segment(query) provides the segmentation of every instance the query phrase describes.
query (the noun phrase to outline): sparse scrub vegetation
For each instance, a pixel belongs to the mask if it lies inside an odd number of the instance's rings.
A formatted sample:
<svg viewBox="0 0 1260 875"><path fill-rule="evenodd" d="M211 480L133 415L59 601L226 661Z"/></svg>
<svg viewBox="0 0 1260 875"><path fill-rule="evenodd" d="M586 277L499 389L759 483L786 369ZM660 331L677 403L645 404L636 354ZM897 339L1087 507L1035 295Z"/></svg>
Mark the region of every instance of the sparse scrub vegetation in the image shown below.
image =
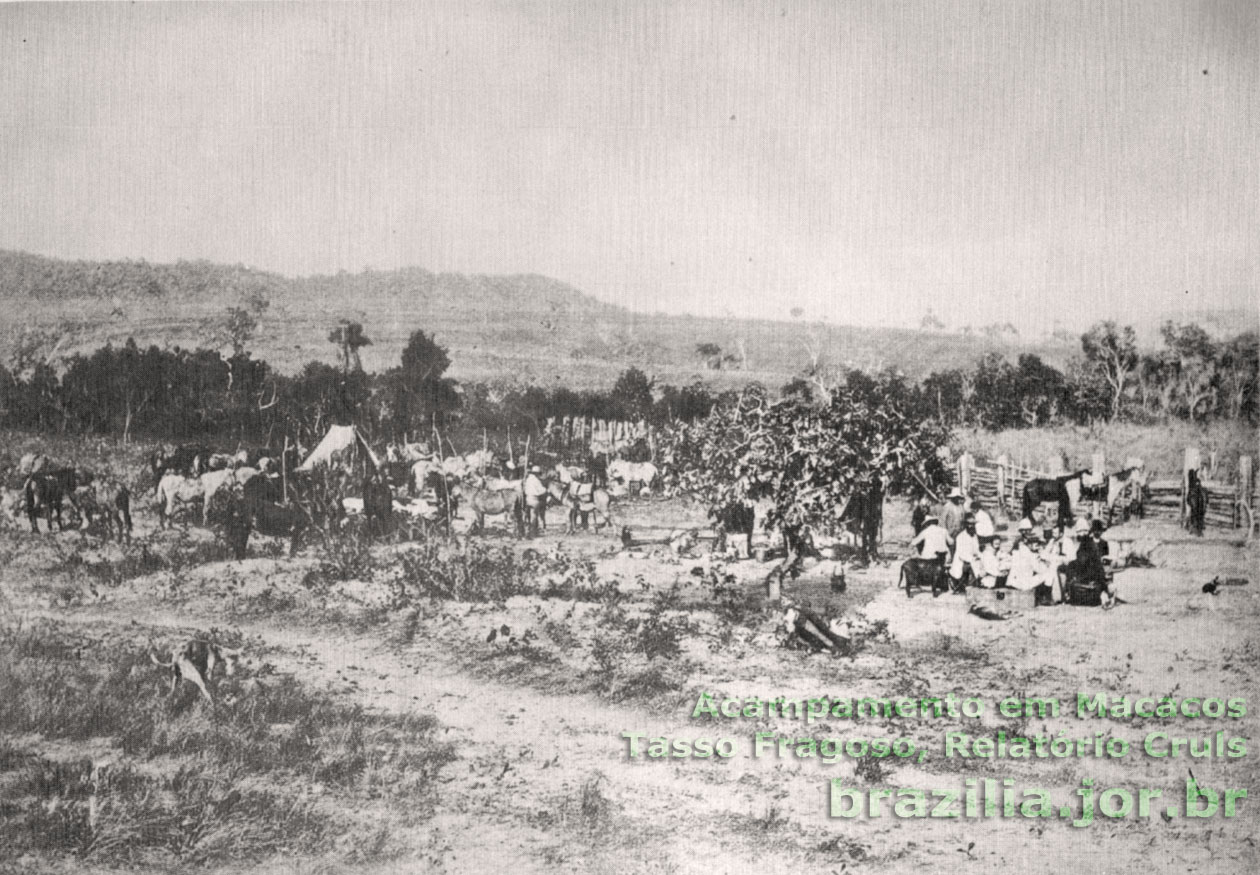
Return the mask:
<svg viewBox="0 0 1260 875"><path fill-rule="evenodd" d="M320 854L350 835L351 823L334 821L317 811L308 788L321 786L360 799L385 800L412 817L424 817L437 771L455 755L433 737L436 721L430 715L374 716L308 692L291 679L266 675L251 687L230 678L219 682L220 701L212 710L202 704L189 684L172 699L165 695L166 674L153 666L144 652L76 636L50 623L5 628L0 643L0 685L6 692L6 707L0 715L0 730L13 735L34 733L45 739L109 738L112 752L105 760L60 762L25 753L8 741L0 758L0 775L9 799L0 824L9 848L41 853L69 852L86 860L109 864L250 862L282 851L299 854ZM256 783L260 776L268 777L266 790ZM352 840L356 854L365 850Z"/></svg>

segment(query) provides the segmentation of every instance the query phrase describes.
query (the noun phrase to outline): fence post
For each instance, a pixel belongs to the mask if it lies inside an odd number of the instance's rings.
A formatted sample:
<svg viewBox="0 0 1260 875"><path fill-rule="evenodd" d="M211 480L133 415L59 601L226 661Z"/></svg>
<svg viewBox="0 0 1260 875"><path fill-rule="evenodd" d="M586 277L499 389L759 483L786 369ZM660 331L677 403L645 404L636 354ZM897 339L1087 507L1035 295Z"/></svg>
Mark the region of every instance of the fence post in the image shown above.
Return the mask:
<svg viewBox="0 0 1260 875"><path fill-rule="evenodd" d="M1198 471L1200 482L1202 481L1201 460L1201 455L1198 447L1186 447L1184 453L1183 469L1181 489L1180 522L1184 526L1188 511L1187 501L1188 495L1188 472L1192 470Z"/></svg>
<svg viewBox="0 0 1260 875"><path fill-rule="evenodd" d="M1251 510L1253 502L1254 481L1253 476L1252 457L1248 455L1239 457L1239 501ZM1235 513L1239 526L1246 522L1245 516L1236 504Z"/></svg>
<svg viewBox="0 0 1260 875"><path fill-rule="evenodd" d="M965 452L958 458L958 487L965 495L970 495L971 473L971 468L974 460L970 453Z"/></svg>
<svg viewBox="0 0 1260 875"><path fill-rule="evenodd" d="M1005 511L1010 505L1007 504L1006 490L1007 482L1007 467L1009 464L1009 458L1006 454L1002 454L997 458L996 481L997 502L999 508Z"/></svg>

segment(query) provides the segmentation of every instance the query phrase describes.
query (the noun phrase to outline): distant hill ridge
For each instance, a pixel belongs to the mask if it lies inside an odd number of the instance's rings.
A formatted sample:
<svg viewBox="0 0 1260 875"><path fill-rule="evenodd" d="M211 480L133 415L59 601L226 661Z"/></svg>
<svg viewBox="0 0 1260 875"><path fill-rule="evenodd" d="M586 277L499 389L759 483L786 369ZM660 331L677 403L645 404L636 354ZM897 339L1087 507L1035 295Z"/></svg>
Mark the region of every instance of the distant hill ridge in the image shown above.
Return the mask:
<svg viewBox="0 0 1260 875"><path fill-rule="evenodd" d="M560 281L537 275L506 276L439 274L416 268L291 278L247 267L199 260L160 265L143 261L70 261L0 249L0 301L6 303L14 330L31 328L71 335L58 349L67 354L135 337L138 343L192 347L210 344L227 308L261 300L268 302L250 349L284 371L293 372L312 359L335 360L335 349L327 340L329 329L341 320L360 321L373 345L363 350L364 367L375 371L395 365L410 332L420 327L450 349L453 376L462 379L505 379L553 385L560 382L579 388L610 385L620 371L632 365L675 385L700 380L725 387L757 379L775 388L815 363L870 369L894 366L914 379L944 368L969 366L986 351L1033 352L1059 366L1080 346L896 329L846 327L822 323L719 319L639 313L600 301ZM698 343L719 345L726 359L720 371L696 354ZM13 332L0 340L6 357L16 339Z"/></svg>

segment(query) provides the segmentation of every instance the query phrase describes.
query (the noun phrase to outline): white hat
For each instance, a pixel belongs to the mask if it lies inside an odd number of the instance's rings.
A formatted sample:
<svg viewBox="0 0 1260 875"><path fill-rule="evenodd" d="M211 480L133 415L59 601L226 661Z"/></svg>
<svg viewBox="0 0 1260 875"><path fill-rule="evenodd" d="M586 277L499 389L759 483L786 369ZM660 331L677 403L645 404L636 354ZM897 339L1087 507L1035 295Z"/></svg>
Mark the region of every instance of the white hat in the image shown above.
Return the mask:
<svg viewBox="0 0 1260 875"><path fill-rule="evenodd" d="M529 468L530 473L537 474L541 473L541 469L538 465L534 465Z"/></svg>
<svg viewBox="0 0 1260 875"><path fill-rule="evenodd" d="M1073 530L1075 535L1087 535L1090 531L1089 523L1085 519L1080 519L1075 524Z"/></svg>
<svg viewBox="0 0 1260 875"><path fill-rule="evenodd" d="M924 523L935 522L939 522L939 518L935 513L930 513L924 517Z"/></svg>
<svg viewBox="0 0 1260 875"><path fill-rule="evenodd" d="M954 487L951 491L948 496L949 499L960 498L965 498L964 494L958 487Z"/></svg>
<svg viewBox="0 0 1260 875"><path fill-rule="evenodd" d="M1032 531L1034 527L1032 521L1024 517L1018 524L1018 531Z"/></svg>

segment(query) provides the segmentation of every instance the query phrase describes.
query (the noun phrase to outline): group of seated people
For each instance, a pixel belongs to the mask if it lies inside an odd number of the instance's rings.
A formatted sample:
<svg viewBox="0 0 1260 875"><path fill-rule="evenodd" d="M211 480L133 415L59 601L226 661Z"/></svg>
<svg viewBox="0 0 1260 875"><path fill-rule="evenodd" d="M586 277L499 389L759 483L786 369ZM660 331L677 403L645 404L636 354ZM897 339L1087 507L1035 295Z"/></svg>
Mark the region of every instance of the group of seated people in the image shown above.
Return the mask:
<svg viewBox="0 0 1260 875"><path fill-rule="evenodd" d="M988 588L1006 587L1034 592L1039 604L1050 605L1065 603L1113 607L1116 597L1109 565L1109 546L1103 537L1105 527L1101 520L1079 521L1067 532L1062 525L1038 534L1031 519L1022 519L1017 526L1018 534L1009 548L978 501L972 503L970 512L957 513L962 527L954 535L930 509L922 514L922 526L911 543L924 558L937 557L953 591L962 593L968 584ZM963 496L957 489L951 495L952 506L959 507Z"/></svg>

